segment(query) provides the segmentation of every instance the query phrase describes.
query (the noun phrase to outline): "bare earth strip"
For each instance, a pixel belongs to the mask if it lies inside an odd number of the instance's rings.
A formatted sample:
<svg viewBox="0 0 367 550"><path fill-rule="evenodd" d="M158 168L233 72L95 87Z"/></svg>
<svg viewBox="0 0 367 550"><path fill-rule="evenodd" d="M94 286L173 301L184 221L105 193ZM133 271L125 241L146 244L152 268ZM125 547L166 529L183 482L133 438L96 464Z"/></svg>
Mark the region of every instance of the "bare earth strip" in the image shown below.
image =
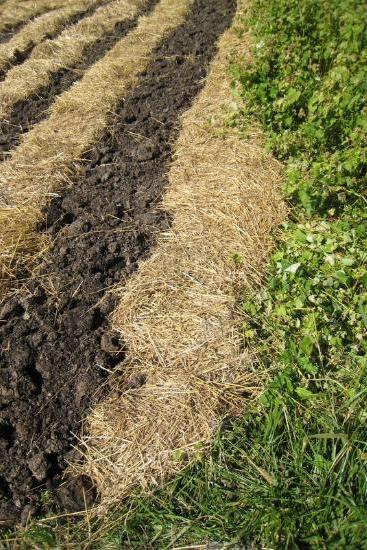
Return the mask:
<svg viewBox="0 0 367 550"><path fill-rule="evenodd" d="M75 173L83 155L99 136L108 122L109 116L117 104L136 83L139 74L147 66L152 50L166 34L182 22L193 0L161 0L151 15L141 18L137 28L124 38L101 60L92 67L79 82L56 100L51 109L50 117L30 131L9 160L2 164L0 176L0 262L1 276L2 280L11 278L20 261L23 266L41 247L40 237L35 230L36 224L42 217L42 207L46 205L53 193L68 184ZM137 9L141 2L129 0L129 10Z"/></svg>
<svg viewBox="0 0 367 550"><path fill-rule="evenodd" d="M5 81L0 84L0 120L5 119L15 104L33 94L39 89L50 82L53 74L61 68L72 65L81 58L86 47L90 44L95 42L114 29L115 25L124 18L129 19L133 17L146 0L116 0L115 2L100 8L91 16L64 30L56 40L48 40L36 46L28 60L20 66L12 68L7 74Z"/></svg>
<svg viewBox="0 0 367 550"><path fill-rule="evenodd" d="M0 71L10 65L15 55L24 54L32 45L36 45L48 36L62 29L63 25L72 17L96 5L108 2L110 0L75 0L72 4L68 4L64 7L44 14L38 17L27 24L7 42L0 45Z"/></svg>
<svg viewBox="0 0 367 550"><path fill-rule="evenodd" d="M31 17L36 16L49 10L56 9L66 5L71 5L75 1L73 0L10 0L0 9L0 32L1 32L26 20Z"/></svg>
<svg viewBox="0 0 367 550"><path fill-rule="evenodd" d="M74 471L90 476L95 482L101 497L100 510L124 497L136 486L148 487L159 483L168 475L183 467L202 447L211 441L224 415L243 411L247 399L253 399L261 385L262 373L253 372L251 355L242 349L243 341L240 331L241 317L235 312L238 289L259 284L272 243L271 232L284 219L285 209L279 197L281 166L264 151L260 134L256 131L247 139L241 140L234 130L223 130L232 100L227 72L228 56L233 48L248 54L249 36L238 39L233 28L221 40L219 53L213 64L205 88L192 108L182 118L182 127L169 177L170 185L162 207L173 216L172 230L161 237L160 243L152 257L140 265L138 273L121 290L121 302L113 318L113 327L123 335L128 355L110 398L96 407L87 420L88 435L80 442L86 463Z"/></svg>

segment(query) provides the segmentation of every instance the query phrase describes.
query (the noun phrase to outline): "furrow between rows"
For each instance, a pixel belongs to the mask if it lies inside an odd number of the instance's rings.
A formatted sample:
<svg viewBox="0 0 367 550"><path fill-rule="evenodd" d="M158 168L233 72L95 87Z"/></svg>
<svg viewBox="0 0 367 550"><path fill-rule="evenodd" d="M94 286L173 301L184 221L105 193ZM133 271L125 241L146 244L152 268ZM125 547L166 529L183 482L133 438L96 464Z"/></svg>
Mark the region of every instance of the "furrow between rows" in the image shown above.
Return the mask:
<svg viewBox="0 0 367 550"><path fill-rule="evenodd" d="M46 39L51 39L56 37L62 30L65 26L75 24L82 18L91 15L98 6L102 4L108 3L112 0L76 0L72 5L63 7L41 15L28 23L18 32L12 35L10 39L4 44L0 44L0 80L4 80L6 72L12 65L17 65L23 62L30 54L34 47Z"/></svg>
<svg viewBox="0 0 367 550"><path fill-rule="evenodd" d="M92 16L85 19L70 28L65 29L56 40L47 40L35 47L29 59L20 66L14 67L8 72L5 80L0 86L0 121L6 120L14 106L20 101L24 100L36 93L44 86L51 83L53 74L62 68L71 67L82 58L86 47L103 38L114 29L115 25L124 20L133 18L144 4L144 0L116 0L112 3L99 8Z"/></svg>
<svg viewBox="0 0 367 550"><path fill-rule="evenodd" d="M51 10L57 9L67 4L71 5L74 0L38 0L35 2L31 2L28 0L8 0L0 9L0 33L8 35L9 32L14 32L14 30L34 17Z"/></svg>
<svg viewBox="0 0 367 550"><path fill-rule="evenodd" d="M28 132L31 127L47 117L49 109L56 97L66 91L75 82L81 79L84 73L101 58L124 36L136 25L141 15L148 13L154 8L158 0L139 0L134 3L129 3L129 9L125 10L128 4L127 0L119 0L105 8L100 8L95 17L91 17L84 24L76 25L75 29L65 30L65 39L61 41L66 44L66 48L56 59L52 57L53 49L46 64L52 67L45 84L24 99L17 101L0 127L0 160L4 160L8 155L6 154L18 145L22 136ZM91 30L89 39L84 29L87 25ZM73 55L68 55L72 49ZM79 43L75 38L79 37Z"/></svg>
<svg viewBox="0 0 367 550"><path fill-rule="evenodd" d="M193 0L185 0L178 3L173 0L161 0L151 15L141 18L135 30L122 39L69 90L56 99L50 110L50 117L30 130L22 143L14 152L11 158L2 164L0 175L0 259L1 281L6 287L44 246L44 240L35 232L36 224L43 218L42 209L49 201L53 194L68 185L76 173L84 155L101 134L116 106L137 82L138 74L147 67L153 47L178 24L190 6Z"/></svg>

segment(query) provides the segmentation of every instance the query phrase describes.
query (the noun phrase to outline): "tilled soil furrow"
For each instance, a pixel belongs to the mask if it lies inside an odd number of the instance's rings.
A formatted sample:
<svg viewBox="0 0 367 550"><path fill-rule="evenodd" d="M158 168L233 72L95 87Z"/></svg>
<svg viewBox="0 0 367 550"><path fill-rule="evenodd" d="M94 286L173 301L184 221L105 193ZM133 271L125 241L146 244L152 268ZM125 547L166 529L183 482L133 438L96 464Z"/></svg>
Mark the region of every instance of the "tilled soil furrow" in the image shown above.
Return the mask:
<svg viewBox="0 0 367 550"><path fill-rule="evenodd" d="M100 389L107 376L124 358L123 344L109 330L108 317L116 305L109 289L132 274L154 244L157 231L165 229L170 221L157 207L167 182L167 171L172 152L172 144L178 133L178 118L202 87L209 63L216 51L216 41L230 23L235 11L235 0L196 0L184 24L177 28L155 51L147 70L141 74L138 85L117 111L114 125L94 149L80 176L69 190L54 200L45 213L46 222L38 230L48 232L54 239L36 278L28 282L20 294L3 303L0 312L1 370L0 401L0 517L4 525L27 518L37 504L37 494L42 488L55 489L56 499L64 509L73 510L85 507L83 488L91 502L94 495L82 479L71 481L57 489L67 459L72 456L71 446L80 428L80 423L92 404L108 390L108 383ZM143 384L144 380L136 380L133 384Z"/></svg>
<svg viewBox="0 0 367 550"><path fill-rule="evenodd" d="M0 19L0 36L4 36L4 42L15 32L32 20L45 13L57 9L66 4L65 0L39 0L32 2L28 0L12 0L14 1L9 1L1 8Z"/></svg>
<svg viewBox="0 0 367 550"><path fill-rule="evenodd" d="M132 19L125 19L117 23L112 31L85 48L79 61L72 66L60 69L52 75L52 82L41 88L35 93L23 100L16 103L7 119L0 123L0 161L6 159L7 153L19 144L21 136L26 133L31 127L47 117L48 110L57 96L63 93L75 82L81 79L86 70L93 65L100 59L122 38L135 27L140 17L149 13L157 4L159 0L148 0L145 6Z"/></svg>
<svg viewBox="0 0 367 550"><path fill-rule="evenodd" d="M2 44L6 42L11 39L13 35L26 25L26 24L35 19L38 16L34 16L25 21L21 21L15 24L5 28L0 34L0 44ZM1 77L1 72L0 75Z"/></svg>
<svg viewBox="0 0 367 550"><path fill-rule="evenodd" d="M43 219L42 208L46 207L54 193L64 189L78 171L88 152L104 132L118 106L137 84L140 75L149 65L152 53L160 42L183 22L194 0L161 0L148 16L141 17L136 27L116 44L112 49L88 70L80 81L74 83L71 88L56 98L50 109L50 116L33 127L24 137L9 159L3 163L0 172L0 291L6 292L14 283L17 272L33 262L35 257L44 247L44 235L36 232L36 224ZM112 28L124 12L132 18L147 0L116 0L109 11L111 18L106 22L100 14L98 18L103 29ZM92 30L100 36L106 34L97 29L95 19ZM65 66L64 61L67 48L62 52L61 67ZM37 83L42 75L39 70L36 77Z"/></svg>
<svg viewBox="0 0 367 550"><path fill-rule="evenodd" d="M136 15L145 5L148 0L114 0L98 8L95 13L72 26L67 28L54 40L46 40L36 45L28 60L18 66L14 66L8 71L6 78L0 86L0 120L5 121L16 103L27 99L38 92L45 86L52 83L52 77L59 70L67 67L71 67L82 59L84 51L87 47L104 38L113 31L116 25L121 22L133 19Z"/></svg>
<svg viewBox="0 0 367 550"><path fill-rule="evenodd" d="M83 9L72 15L65 17L61 26L54 31L46 33L39 42L31 42L23 51L16 50L15 54L10 58L6 67L0 70L0 82L4 80L7 72L11 67L16 66L24 62L30 55L34 48L40 43L47 39L50 40L54 39L63 31L65 27L71 26L77 23L83 19L90 16L100 7L101 3L97 3L87 8ZM0 44L6 41L4 37L5 33L0 36ZM16 31L13 29L9 33L9 41ZM23 28L26 24L21 24L20 27ZM36 19L35 17L30 20Z"/></svg>

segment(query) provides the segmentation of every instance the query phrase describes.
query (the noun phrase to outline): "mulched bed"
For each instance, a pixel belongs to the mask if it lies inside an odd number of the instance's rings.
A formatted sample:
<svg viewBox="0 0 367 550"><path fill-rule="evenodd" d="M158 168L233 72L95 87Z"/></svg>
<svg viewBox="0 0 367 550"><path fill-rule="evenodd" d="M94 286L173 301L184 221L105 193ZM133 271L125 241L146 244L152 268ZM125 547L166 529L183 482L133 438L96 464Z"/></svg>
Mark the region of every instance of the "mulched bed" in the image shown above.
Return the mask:
<svg viewBox="0 0 367 550"><path fill-rule="evenodd" d="M11 39L14 34L20 30L26 25L41 15L55 11L56 8L52 9L47 8L43 7L35 11L35 13L31 16L13 25L9 25L3 29L0 33L0 44L4 43ZM0 6L4 2L0 2Z"/></svg>
<svg viewBox="0 0 367 550"><path fill-rule="evenodd" d="M23 51L16 51L12 59L9 60L9 66L5 69L0 69L0 82L4 80L7 72L12 67L21 64L28 58L36 45L48 39L55 39L65 28L75 24L87 17L90 17L102 5L97 4L79 13L72 15L65 19L63 26L58 31L47 33L39 43L30 43L28 47ZM0 35L0 44L8 41L23 27L28 23L36 18L35 16L29 20L21 23L15 27L4 31Z"/></svg>
<svg viewBox="0 0 367 550"><path fill-rule="evenodd" d="M114 29L103 37L85 48L81 57L80 61L69 67L63 68L53 74L51 82L45 86L40 88L36 93L16 103L6 121L0 124L0 161L6 159L7 153L18 145L22 134L27 133L32 126L47 117L49 108L57 96L63 93L75 82L82 78L86 70L99 60L123 37L135 27L140 17L149 13L159 0L148 0L146 4L137 14L134 18L122 20L116 24Z"/></svg>
<svg viewBox="0 0 367 550"><path fill-rule="evenodd" d="M27 282L23 290L0 305L0 520L3 525L12 525L41 510L39 496L43 489L52 490L59 508L73 511L84 508L83 488L89 505L95 496L87 479L71 480L59 487L66 463L73 455L72 447L81 428L81 422L92 405L108 391L108 374L124 360L124 345L110 330L108 317L116 305L111 289L129 277L154 244L157 231L166 229L170 220L157 207L167 183L167 172L172 153L172 145L179 131L177 118L189 106L203 85L209 63L216 51L216 40L231 22L235 9L235 0L196 0L184 24L179 27L156 49L148 69L142 74L138 85L117 111L111 128L97 144L73 186L52 202L45 212L45 223L38 229L50 234L54 240L35 278Z"/></svg>

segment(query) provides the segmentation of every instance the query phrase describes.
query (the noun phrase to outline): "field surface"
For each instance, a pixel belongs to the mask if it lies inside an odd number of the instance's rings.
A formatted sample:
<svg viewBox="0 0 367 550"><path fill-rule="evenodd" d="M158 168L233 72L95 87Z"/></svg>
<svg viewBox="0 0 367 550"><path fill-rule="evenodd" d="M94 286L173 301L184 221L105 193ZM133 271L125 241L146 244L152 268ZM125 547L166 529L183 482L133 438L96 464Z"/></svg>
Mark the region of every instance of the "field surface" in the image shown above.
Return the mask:
<svg viewBox="0 0 367 550"><path fill-rule="evenodd" d="M62 510L75 512L94 502L95 494L88 479L81 476L59 486L68 461L72 461L82 421L93 405L110 393L107 377L124 361L125 351L121 335L110 330L109 315L117 306L117 297L110 291L136 271L138 262L145 258L155 241L157 232L166 230L171 221L158 206L167 184L167 174L180 115L187 109L203 85L210 61L215 55L218 38L231 23L236 8L233 0L183 2L150 0L112 1L4 3L1 7L0 97L1 204L3 301L0 310L1 369L0 404L0 522L8 527L40 510L40 491L51 491Z"/></svg>
<svg viewBox="0 0 367 550"><path fill-rule="evenodd" d="M243 548L367 548L366 328L367 324L366 200L367 12L361 0L29 0L0 0L0 548Z"/></svg>

